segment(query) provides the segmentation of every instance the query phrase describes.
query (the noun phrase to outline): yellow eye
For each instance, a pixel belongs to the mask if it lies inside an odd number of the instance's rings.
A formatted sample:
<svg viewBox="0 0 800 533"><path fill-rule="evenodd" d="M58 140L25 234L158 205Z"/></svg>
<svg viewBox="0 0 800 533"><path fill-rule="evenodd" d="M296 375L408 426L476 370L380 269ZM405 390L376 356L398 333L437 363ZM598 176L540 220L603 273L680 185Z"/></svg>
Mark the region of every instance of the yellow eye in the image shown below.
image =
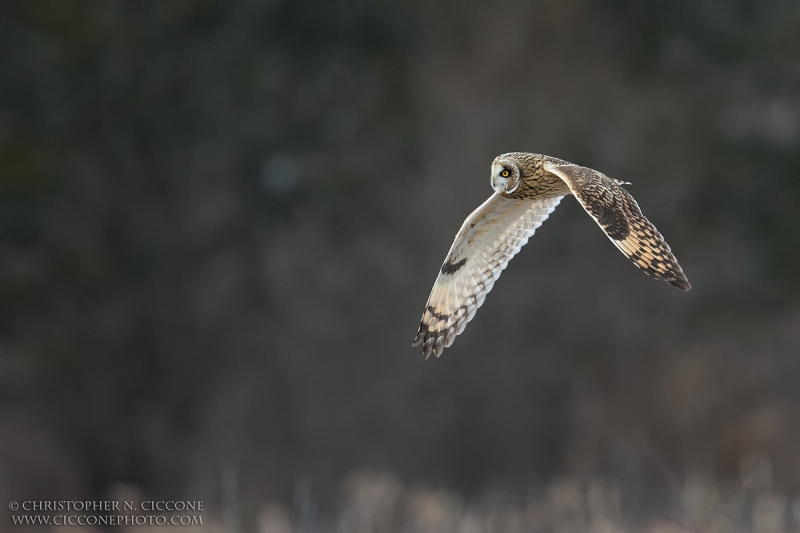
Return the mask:
<svg viewBox="0 0 800 533"><path fill-rule="evenodd" d="M510 174L511 173L507 170L503 170L501 173L501 176L504 177L508 177Z"/></svg>

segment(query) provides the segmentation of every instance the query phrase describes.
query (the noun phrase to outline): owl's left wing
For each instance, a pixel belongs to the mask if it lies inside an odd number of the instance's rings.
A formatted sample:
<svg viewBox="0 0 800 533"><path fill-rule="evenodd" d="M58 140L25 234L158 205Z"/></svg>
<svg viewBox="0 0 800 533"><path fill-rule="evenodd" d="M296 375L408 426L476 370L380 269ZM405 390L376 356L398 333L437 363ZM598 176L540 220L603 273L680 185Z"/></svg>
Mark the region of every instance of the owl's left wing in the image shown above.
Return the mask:
<svg viewBox="0 0 800 533"><path fill-rule="evenodd" d="M426 359L433 353L439 357L445 347L449 347L473 317L502 271L555 208L563 197L535 200L510 199L495 193L466 219L458 233L437 278L430 295L413 346L422 345Z"/></svg>

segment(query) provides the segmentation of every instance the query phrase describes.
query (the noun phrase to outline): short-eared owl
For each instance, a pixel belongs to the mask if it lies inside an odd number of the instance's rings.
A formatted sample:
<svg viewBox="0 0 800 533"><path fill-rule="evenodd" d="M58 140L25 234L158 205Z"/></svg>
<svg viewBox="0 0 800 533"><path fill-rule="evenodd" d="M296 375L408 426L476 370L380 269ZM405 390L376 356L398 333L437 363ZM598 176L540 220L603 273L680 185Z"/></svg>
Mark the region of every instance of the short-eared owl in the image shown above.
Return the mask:
<svg viewBox="0 0 800 533"><path fill-rule="evenodd" d="M600 172L548 156L528 153L508 153L497 157L491 166L491 183L495 193L466 219L456 236L431 292L413 346L422 345L425 358L433 353L438 357L445 347L449 347L473 317L504 268L567 194L573 194L619 250L648 275L688 291L691 286L663 237L641 212L636 201L622 186L628 183L610 178Z"/></svg>

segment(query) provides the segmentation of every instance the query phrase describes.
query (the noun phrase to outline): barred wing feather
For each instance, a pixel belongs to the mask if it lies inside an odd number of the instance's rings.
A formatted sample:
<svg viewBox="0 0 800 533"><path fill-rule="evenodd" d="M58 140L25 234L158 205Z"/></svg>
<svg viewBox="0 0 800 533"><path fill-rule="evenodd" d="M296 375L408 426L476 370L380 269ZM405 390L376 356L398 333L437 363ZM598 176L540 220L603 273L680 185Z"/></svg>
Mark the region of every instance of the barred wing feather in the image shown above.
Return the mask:
<svg viewBox="0 0 800 533"><path fill-rule="evenodd" d="M444 348L450 346L472 318L508 263L561 201L562 196L536 200L508 198L495 193L465 220L441 268L426 305L413 346L421 345L426 358L433 354L440 356Z"/></svg>
<svg viewBox="0 0 800 533"><path fill-rule="evenodd" d="M689 290L691 285L668 245L658 230L642 213L635 199L615 180L596 170L564 162L564 164L546 163L545 170L563 179L588 214L593 218L619 250L632 262L650 276L658 280L662 280L684 290Z"/></svg>

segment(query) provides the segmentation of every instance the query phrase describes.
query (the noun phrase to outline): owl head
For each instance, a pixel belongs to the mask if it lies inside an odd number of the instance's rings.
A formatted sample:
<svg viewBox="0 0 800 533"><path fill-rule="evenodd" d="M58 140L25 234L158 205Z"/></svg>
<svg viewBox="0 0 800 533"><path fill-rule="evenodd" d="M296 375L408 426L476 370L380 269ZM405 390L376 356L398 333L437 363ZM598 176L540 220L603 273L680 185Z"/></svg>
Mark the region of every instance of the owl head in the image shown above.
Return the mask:
<svg viewBox="0 0 800 533"><path fill-rule="evenodd" d="M512 159L504 155L497 158L492 162L491 177L491 184L494 190L498 193L512 194L519 185L521 178L521 170L517 163Z"/></svg>

